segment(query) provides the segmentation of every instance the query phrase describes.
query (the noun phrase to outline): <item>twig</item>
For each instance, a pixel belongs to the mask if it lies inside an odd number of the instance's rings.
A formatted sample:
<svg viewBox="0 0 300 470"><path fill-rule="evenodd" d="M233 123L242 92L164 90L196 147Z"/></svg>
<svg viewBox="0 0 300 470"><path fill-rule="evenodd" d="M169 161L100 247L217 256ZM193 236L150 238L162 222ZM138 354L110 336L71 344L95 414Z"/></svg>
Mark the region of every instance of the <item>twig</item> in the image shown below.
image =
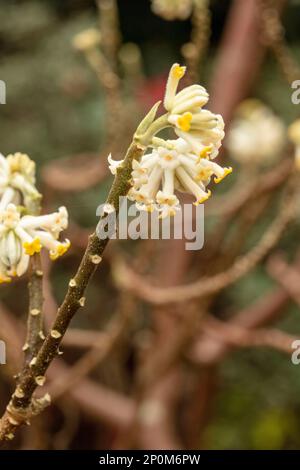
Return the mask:
<svg viewBox="0 0 300 470"><path fill-rule="evenodd" d="M75 402L79 404L80 408L93 419L107 424L112 427L121 428L126 428L131 421L135 410L135 404L130 398L105 386L87 378L83 378L73 387L68 390L68 394ZM56 380L58 376L68 376L69 368L62 360L57 360L51 367L49 371L49 377L52 381Z"/></svg>
<svg viewBox="0 0 300 470"><path fill-rule="evenodd" d="M89 238L89 242L77 272L70 282L67 293L63 302L58 310L56 318L37 356L33 358L28 369L21 376L17 387L18 391L14 393L5 413L0 422L0 440L11 439L17 427L23 424L49 404L49 395L41 399L32 399L33 394L38 385L44 384L44 376L50 364L58 352L59 346L72 318L79 308L84 306L85 299L84 294L87 286L99 263L102 255L108 242L108 238L100 240L95 231ZM131 172L133 159L139 160L145 149L134 141L130 146L125 157L122 167L118 170L106 202L114 207L117 215L119 211L119 198L126 195L130 185ZM106 225L105 217L101 217L99 224Z"/></svg>
<svg viewBox="0 0 300 470"><path fill-rule="evenodd" d="M182 444L175 430L175 411L180 399L180 392L183 379L182 372L176 368L158 381L153 388L145 391L145 395L137 407L136 424L136 442L141 449L145 448L170 450L182 449Z"/></svg>
<svg viewBox="0 0 300 470"><path fill-rule="evenodd" d="M95 419L104 422L113 427L122 428L127 426L134 412L134 405L131 400L112 390L89 379L81 379L77 386L69 389L68 394L80 407L86 413ZM24 329L23 325L16 320L11 312L2 304L0 304L0 325L1 337L7 341L10 364L13 364L14 373L19 365L20 367L22 358L20 353L23 341L22 340ZM69 367L63 361L58 359L51 367L48 374L50 384L57 379L58 376L68 376Z"/></svg>
<svg viewBox="0 0 300 470"><path fill-rule="evenodd" d="M215 197L208 203L207 212L212 215L222 215L226 220L236 214L248 203L250 199L256 199L264 194L274 190L283 184L294 169L294 165L292 159L284 159L277 166L264 174L258 176L253 180L245 182L239 187L234 187L231 191L224 195Z"/></svg>
<svg viewBox="0 0 300 470"><path fill-rule="evenodd" d="M184 285L166 288L165 289L151 285L142 279L127 266L119 260L114 272L116 283L120 286L126 288L137 296L153 304L159 305L171 303L182 302L194 299L199 299L218 292L245 275L259 263L275 245L278 241L287 225L294 215L295 206L296 202L294 197L290 197L285 203L280 212L268 229L261 238L260 242L245 255L236 260L232 266L225 271L210 277L203 278L188 285Z"/></svg>
<svg viewBox="0 0 300 470"><path fill-rule="evenodd" d="M190 303L185 307L185 311L180 322L174 330L173 334L164 345L164 346L154 352L151 352L151 356L140 372L138 379L139 380L140 392L147 390L147 388L152 386L160 379L174 366L191 339L197 332L196 324L206 312L200 311L195 304Z"/></svg>
<svg viewBox="0 0 300 470"><path fill-rule="evenodd" d="M259 20L257 0L248 0L246 1L234 0L231 6L216 60L216 71L214 74L211 86L211 92L212 98L211 105L211 109L222 115L226 125L230 122L234 110L238 103L247 96L256 77L261 65L264 53L263 48L259 40Z"/></svg>
<svg viewBox="0 0 300 470"><path fill-rule="evenodd" d="M133 307L133 299L128 296L121 296L120 305L120 312L111 322L106 331L106 333L102 334L102 340L99 344L99 336L94 343L90 344L90 349L81 359L77 361L75 365L69 369L67 376L60 377L52 383L49 391L51 395L52 399L56 399L64 394L71 388L81 379L90 373L93 369L107 358L121 341L128 330L128 327L134 315L135 311Z"/></svg>
<svg viewBox="0 0 300 470"><path fill-rule="evenodd" d="M236 325L248 330L262 327L275 321L289 302L289 295L282 289L278 288L258 300L248 307L232 316L228 321L228 325ZM193 352L188 355L191 359L202 365L211 365L219 362L233 347L226 340L219 337L218 339L206 335L198 340L193 348Z"/></svg>
<svg viewBox="0 0 300 470"><path fill-rule="evenodd" d="M17 333L17 329L18 325L14 317L4 304L0 302L0 335L2 340L4 340L7 345L7 355L9 359L8 365L13 371L14 374L20 366L22 357L21 351L22 345L22 339Z"/></svg>
<svg viewBox="0 0 300 470"><path fill-rule="evenodd" d="M101 35L101 48L105 56L109 62L114 71L117 67L117 56L121 41L121 37L119 25L118 13L118 9L116 0L98 0L96 2L99 12L99 23Z"/></svg>
<svg viewBox="0 0 300 470"><path fill-rule="evenodd" d="M86 153L60 159L47 163L41 173L43 180L48 187L55 191L64 192L78 192L94 186L107 177L109 173L105 160L105 159L109 153L109 148L105 148L99 154L91 153ZM116 159L118 156L116 153L115 155Z"/></svg>
<svg viewBox="0 0 300 470"><path fill-rule="evenodd" d="M260 346L265 347L270 347L286 353L290 354L292 350L291 344L298 337L276 329L265 329L261 328L257 329L248 329L239 325L237 325L232 322L226 322L218 320L215 318L210 316L205 319L200 328L203 332L215 339L223 341L231 346L238 347L255 347Z"/></svg>
<svg viewBox="0 0 300 470"><path fill-rule="evenodd" d="M43 274L40 254L36 253L30 258L30 270L28 286L29 298L29 307L27 323L27 334L25 343L22 350L25 352L25 367L29 366L30 361L35 357L41 346L45 338L43 330L43 317L42 313L43 305Z"/></svg>
<svg viewBox="0 0 300 470"><path fill-rule="evenodd" d="M281 0L277 1L271 0L259 0L258 4L260 5L260 17L262 22L263 30L262 29L263 38L267 46L269 46L273 53L281 69L283 75L289 84L293 82L294 80L299 79L300 73L300 68L293 56L287 43L284 36L284 28L280 19L280 8L286 2Z"/></svg>
<svg viewBox="0 0 300 470"><path fill-rule="evenodd" d="M91 330L85 330L74 328L69 328L63 340L62 345L68 347L72 348L89 349L92 344L98 345L99 348L101 348L101 345L106 343L108 339L108 333Z"/></svg>
<svg viewBox="0 0 300 470"><path fill-rule="evenodd" d="M267 268L269 275L275 279L285 290L294 301L300 306L300 273L293 266L289 266L284 259L280 254L276 254L270 258L267 264Z"/></svg>
<svg viewBox="0 0 300 470"><path fill-rule="evenodd" d="M199 68L209 44L211 28L211 15L209 7L209 0L195 0L194 8L191 19L192 25L191 40L182 46L182 51L187 67L186 83L193 83L198 82Z"/></svg>

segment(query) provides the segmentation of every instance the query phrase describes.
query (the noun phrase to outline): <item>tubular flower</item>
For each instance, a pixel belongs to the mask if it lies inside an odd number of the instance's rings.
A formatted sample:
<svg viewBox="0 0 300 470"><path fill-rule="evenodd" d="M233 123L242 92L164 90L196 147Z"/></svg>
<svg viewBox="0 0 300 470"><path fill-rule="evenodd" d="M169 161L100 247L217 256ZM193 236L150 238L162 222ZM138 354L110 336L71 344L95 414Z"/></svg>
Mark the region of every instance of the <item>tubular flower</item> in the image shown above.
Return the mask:
<svg viewBox="0 0 300 470"><path fill-rule="evenodd" d="M112 155L110 153L107 158L108 160L109 165L109 169L113 175L116 175L117 171L118 168L122 166L123 160L121 160L117 161L112 159Z"/></svg>
<svg viewBox="0 0 300 470"><path fill-rule="evenodd" d="M241 163L249 163L258 165L267 165L273 163L278 158L286 143L285 127L281 120L274 114L272 110L256 99L249 99L242 102L237 109L236 116L228 133L226 144L228 150L233 159Z"/></svg>
<svg viewBox="0 0 300 470"><path fill-rule="evenodd" d="M215 184L219 182L233 170L229 167L225 169L211 161L217 156L224 135L224 123L222 117L202 108L208 101L209 95L201 85L193 85L186 88L177 93L179 81L184 76L186 68L175 63L171 68L167 83L164 104L167 113L155 120L155 116L159 103L155 105L141 123L136 134L136 140L141 139L142 144L153 149L150 153L146 153L139 162L134 160L132 164L131 182L132 186L128 193L128 197L135 202L139 209L148 211L159 210L161 217L175 215L180 206L178 198L173 191L177 190L195 195L195 205L201 204L210 197L211 191L206 188L213 175ZM177 140L165 140L156 136L165 127L171 127L177 136ZM111 172L115 174L124 161L114 161L110 154L108 161Z"/></svg>
<svg viewBox="0 0 300 470"><path fill-rule="evenodd" d="M192 11L193 5L193 0L152 0L152 9L154 13L158 15L167 20L171 21L176 19L183 20L187 19L190 15Z"/></svg>
<svg viewBox="0 0 300 470"><path fill-rule="evenodd" d="M288 134L289 138L294 145L295 147L295 165L297 170L300 171L300 119L298 119L292 123L289 127L288 130Z"/></svg>
<svg viewBox="0 0 300 470"><path fill-rule="evenodd" d="M58 237L61 231L67 227L68 221L68 214L66 208L62 207L56 212L51 214L39 216L21 216L17 208L14 204L10 203L6 208L0 212L0 282L9 282L12 277L24 274L28 267L30 256L41 251L44 246L48 251L52 260L56 259L67 251L70 245L69 239L62 242L58 241Z"/></svg>
<svg viewBox="0 0 300 470"><path fill-rule="evenodd" d="M25 206L31 199L35 199L39 197L39 193L35 187L35 164L26 154L16 153L12 155L8 155L6 158L0 153L0 212L11 202L16 204L23 203Z"/></svg>
<svg viewBox="0 0 300 470"><path fill-rule="evenodd" d="M140 177L133 177L133 186L129 191L128 196L131 200L135 201L139 209L151 212L155 209L161 213L161 217L172 216L180 209L179 201L177 197L174 193L175 189L191 194L195 197L195 205L201 204L210 197L212 191L205 189L214 175L214 180L217 184L228 174L232 171L231 168L224 168L213 162L194 153L192 147L182 137L175 140L168 140L165 147L161 146L153 149L151 153L145 154L139 163L134 161L134 165L137 169L132 170L134 175L138 170ZM209 151L211 151L211 147L207 148L202 146L203 155L207 156Z"/></svg>
<svg viewBox="0 0 300 470"><path fill-rule="evenodd" d="M189 86L177 93L177 90L180 79L184 76L186 69L178 64L174 64L171 68L167 83L164 101L164 106L168 113L168 121L174 128L176 134L187 141L196 153L200 155L204 145L214 145L214 150L209 157L215 158L221 145L221 142L224 137L224 123L222 117L202 108L208 102L209 96L205 88L197 84Z"/></svg>

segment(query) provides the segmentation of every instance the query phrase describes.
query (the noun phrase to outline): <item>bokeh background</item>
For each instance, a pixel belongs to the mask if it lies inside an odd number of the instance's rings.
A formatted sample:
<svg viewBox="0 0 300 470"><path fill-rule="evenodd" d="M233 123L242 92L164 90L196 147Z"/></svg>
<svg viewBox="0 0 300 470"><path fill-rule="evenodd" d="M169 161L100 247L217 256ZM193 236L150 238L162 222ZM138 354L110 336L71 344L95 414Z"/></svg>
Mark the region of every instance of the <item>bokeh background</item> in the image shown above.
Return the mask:
<svg viewBox="0 0 300 470"><path fill-rule="evenodd" d="M89 231L96 223L96 208L105 198L112 178L105 169L109 145L106 141L107 112L104 93L95 74L81 53L72 46L73 37L84 29L98 26L98 10L93 0L29 0L23 1L1 0L0 45L0 78L7 84L7 104L0 106L0 132L1 152L5 155L19 151L29 154L37 163L39 188L44 193L44 203L47 210L66 204L72 221L68 235L74 245L69 253L52 267L50 279L54 298L57 302L62 300L68 280L78 263ZM219 363L196 368L186 362L186 380L180 383L181 393L176 399L176 417L172 421L172 432L178 436L183 447L218 449L281 449L300 448L300 366L293 365L288 354L265 347L233 348ZM170 65L175 61L182 61L181 46L190 39L191 20L166 21L153 13L149 0L118 0L120 31L123 43L135 43L140 47L143 74L133 87L125 87L125 100L132 111L132 129L149 106L163 96L165 79ZM68 448L72 449L121 447L128 448L138 446L109 419L96 417L81 404L66 393L52 407L21 432L10 448ZM149 346L153 332L153 322L147 305L138 305L137 313L119 347L89 374L90 380L102 387L104 402L111 406L105 391L113 392L131 400L135 397L135 370L140 356ZM299 116L299 106L291 104L291 87L283 77L275 57L268 50L254 78L238 98L256 97L268 104L287 125ZM107 256L89 289L87 307L73 319L72 329L101 332L119 305L119 295L111 274L111 262ZM226 320L232 313L244 309L277 288L277 283L262 264L221 294L211 308L211 314ZM210 90L232 2L228 0L212 0L210 7L212 22L209 48L201 64L201 83ZM0 290L1 308L10 313L19 326L24 325L27 299L26 280L21 280ZM287 1L282 17L286 40L296 61L300 61L300 1ZM272 321L273 326L300 338L299 306L290 298ZM8 342L8 364L0 367L0 403L3 410L13 386L11 372L16 366L10 362L11 347ZM299 222L280 241L279 248L290 261L294 259L299 239ZM274 208L272 204L256 224L249 241L256 240L274 215ZM85 353L86 348L66 343L64 359L70 366ZM181 283L194 279L202 255L193 254L193 263ZM121 242L121 250L133 256L141 242ZM151 255L140 261L146 269L162 253L153 245ZM119 154L128 147L130 132L126 137L113 136L119 145ZM54 314L47 297L48 320ZM171 334L166 324L164 334L166 342ZM230 183L226 181L219 192L226 191ZM4 324L0 325L0 338L4 335ZM218 86L220 95L224 84L220 81ZM218 111L218 102L214 101L214 111ZM154 407L150 415L161 412Z"/></svg>

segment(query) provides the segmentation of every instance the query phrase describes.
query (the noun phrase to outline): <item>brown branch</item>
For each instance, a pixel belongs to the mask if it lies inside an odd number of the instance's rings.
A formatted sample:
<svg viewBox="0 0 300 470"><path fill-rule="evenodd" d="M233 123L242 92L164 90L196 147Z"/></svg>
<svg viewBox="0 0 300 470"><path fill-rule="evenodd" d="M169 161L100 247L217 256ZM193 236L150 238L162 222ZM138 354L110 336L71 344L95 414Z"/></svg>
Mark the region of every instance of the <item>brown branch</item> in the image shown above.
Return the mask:
<svg viewBox="0 0 300 470"><path fill-rule="evenodd" d="M75 313L84 305L85 299L84 294L88 284L98 265L109 239L99 239L96 232L90 236L88 245L77 272L71 281L65 298L59 309L50 331L45 340L37 356L33 358L28 369L20 377L17 388L18 391L14 393L5 413L0 422L0 441L12 437L17 427L23 424L49 404L49 397L47 396L42 399L32 399L33 394L38 385L43 385L45 374L50 364L57 354L63 337ZM106 202L114 206L117 214L119 210L119 197L127 194L131 173L133 159L139 159L145 149L133 142L128 150L122 167L117 173ZM99 223L106 225L105 218L101 217Z"/></svg>
<svg viewBox="0 0 300 470"><path fill-rule="evenodd" d="M236 325L248 330L262 327L276 320L290 301L289 295L282 289L278 288L267 294L250 306L232 316L228 321L228 325ZM196 342L189 356L193 360L198 363L208 365L217 363L232 349L232 345L230 345L223 339L219 337L218 339L205 335Z"/></svg>
<svg viewBox="0 0 300 470"><path fill-rule="evenodd" d="M293 171L294 164L291 158L285 158L276 167L261 175L256 175L255 179L242 182L238 187L233 187L233 189L224 195L220 196L216 196L208 202L207 212L212 215L220 215L227 219L235 215L252 199L260 197L269 192L273 191L282 185Z"/></svg>
<svg viewBox="0 0 300 470"><path fill-rule="evenodd" d="M298 337L276 329L265 329L261 328L257 329L248 329L236 324L233 322L226 322L218 320L216 318L209 316L203 322L200 327L202 332L212 338L226 343L230 346L239 348L244 347L257 347L257 346L273 348L288 354L292 353L292 342ZM198 354L200 356L199 351Z"/></svg>
<svg viewBox="0 0 300 470"><path fill-rule="evenodd" d="M184 285L166 288L162 288L151 285L145 281L121 261L119 259L115 269L114 275L116 283L134 294L138 297L153 304L159 305L180 302L195 299L199 299L212 294L215 294L236 281L240 278L245 275L259 263L277 243L287 225L294 216L295 204L295 197L290 197L283 206L279 213L262 237L258 244L245 255L237 259L230 268L225 271L210 277L202 278L188 285Z"/></svg>
<svg viewBox="0 0 300 470"><path fill-rule="evenodd" d="M17 370L21 365L22 353L21 354L23 344L22 339L18 333L17 335L17 329L18 325L14 317L11 312L7 309L3 303L0 303L0 333L1 339L5 341L7 350L6 352L9 359L8 365L12 368L15 374Z"/></svg>
<svg viewBox="0 0 300 470"><path fill-rule="evenodd" d="M112 390L89 379L81 379L76 386L68 389L68 394L80 407L87 414L94 419L104 422L111 426L118 428L125 428L131 421L134 411L134 405L131 400ZM13 363L14 373L18 367L20 367L22 358L20 353L23 342L24 330L23 326L16 320L11 312L2 304L0 304L0 328L1 336L7 343L8 354L10 358L10 364ZM48 374L50 388L52 382L56 380L58 376L63 376L67 377L69 372L69 366L61 360L57 360L51 367Z"/></svg>
<svg viewBox="0 0 300 470"><path fill-rule="evenodd" d="M29 307L27 323L27 334L25 343L22 350L25 352L25 367L28 367L31 360L35 357L41 346L45 338L43 330L43 274L40 254L34 254L30 260L30 267L28 287L29 297Z"/></svg>
<svg viewBox="0 0 300 470"><path fill-rule="evenodd" d="M186 306L180 322L176 324L176 328L173 329L173 334L169 336L168 340L161 348L151 352L151 359L143 365L138 377L140 390L147 390L148 387L154 386L156 382L164 376L177 362L182 353L188 345L191 339L195 334L197 330L196 324L204 314L204 311L199 311L196 305L191 303Z"/></svg>
<svg viewBox="0 0 300 470"><path fill-rule="evenodd" d="M102 332L91 330L84 330L77 328L69 328L62 342L63 346L71 348L89 349L93 343L101 348L101 344L105 344L109 339L107 333L100 331Z"/></svg>
<svg viewBox="0 0 300 470"><path fill-rule="evenodd" d="M281 69L283 76L290 85L295 80L299 79L300 73L300 68L295 60L285 39L285 32L280 17L280 10L286 1L287 0L277 0L275 3L274 0L259 0L258 4L260 7L260 16L263 28L262 29L263 38L265 43L272 51Z"/></svg>
<svg viewBox="0 0 300 470"><path fill-rule="evenodd" d="M211 15L209 5L209 0L196 0L194 3L194 7L191 19L192 27L190 42L184 44L181 51L187 66L187 73L185 79L185 83L189 84L198 82L199 74L199 68L203 60L209 44L211 29Z"/></svg>
<svg viewBox="0 0 300 470"><path fill-rule="evenodd" d="M79 404L81 409L93 419L103 422L113 427L122 428L126 428L131 421L134 414L135 408L134 402L129 398L87 378L83 378L73 387L69 388L68 395ZM50 367L48 376L51 381L55 381L59 375L67 377L69 372L69 367L62 360L58 360ZM51 383L48 384L51 388Z"/></svg>
<svg viewBox="0 0 300 470"><path fill-rule="evenodd" d="M159 380L153 387L146 390L142 400L138 405L136 418L138 422L132 426L137 426L137 441L140 449L168 449L173 450L182 448L179 437L174 430L175 426L175 419L174 414L180 398L180 391L183 378L181 371L175 368Z"/></svg>
<svg viewBox="0 0 300 470"><path fill-rule="evenodd" d="M63 192L77 191L82 191L91 187L97 184L110 174L105 160L110 151L105 149L99 154L90 154L86 153L53 161L44 166L42 172L42 178L46 185L53 190Z"/></svg>
<svg viewBox="0 0 300 470"><path fill-rule="evenodd" d="M116 0L97 0L96 2L99 12L99 24L101 35L101 48L105 56L109 61L111 67L114 71L117 67L118 50L121 42L118 13L118 8Z"/></svg>
<svg viewBox="0 0 300 470"><path fill-rule="evenodd" d="M212 97L211 110L219 113L223 116L226 126L230 121L234 110L238 103L247 96L256 78L263 59L264 51L259 39L259 20L257 0L250 0L246 1L234 0L231 7L216 61L215 70L211 86L211 93Z"/></svg>
<svg viewBox="0 0 300 470"><path fill-rule="evenodd" d="M52 399L56 399L66 393L69 389L74 387L80 379L87 375L97 366L105 360L113 352L123 339L127 332L131 322L135 314L133 299L128 296L121 296L120 305L120 312L116 314L104 333L100 336L99 334L94 343L90 343L90 349L82 358L78 360L74 366L70 367L67 376L59 376L52 384L49 390ZM99 335L102 339L99 343Z"/></svg>
<svg viewBox="0 0 300 470"><path fill-rule="evenodd" d="M293 300L300 306L300 275L299 270L292 266L288 265L284 258L280 254L276 254L269 259L267 264L267 268L269 275L277 281L284 289Z"/></svg>

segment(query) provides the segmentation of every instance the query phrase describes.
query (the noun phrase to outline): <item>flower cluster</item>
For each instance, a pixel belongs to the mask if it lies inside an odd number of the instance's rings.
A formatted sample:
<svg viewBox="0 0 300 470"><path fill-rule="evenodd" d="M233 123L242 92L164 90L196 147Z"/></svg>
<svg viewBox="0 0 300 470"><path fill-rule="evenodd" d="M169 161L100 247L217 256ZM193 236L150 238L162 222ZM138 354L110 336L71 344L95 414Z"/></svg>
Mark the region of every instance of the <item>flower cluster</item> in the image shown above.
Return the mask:
<svg viewBox="0 0 300 470"><path fill-rule="evenodd" d="M10 202L14 202L16 204L21 204L23 199L25 205L27 205L30 199L35 199L40 197L39 193L35 187L35 164L27 155L20 153L15 153L17 154L7 156L7 159L0 153L0 195L1 199L0 204L0 211L4 209Z"/></svg>
<svg viewBox="0 0 300 470"><path fill-rule="evenodd" d="M12 277L24 274L28 268L30 256L41 251L42 246L49 251L50 257L53 261L66 252L70 245L69 241L60 242L58 239L61 231L67 228L68 222L68 214L65 207L61 207L57 212L47 215L36 216L32 215L24 215L35 200L39 200L40 195L35 186L35 164L26 154L17 153L6 157L0 154L0 282L10 282Z"/></svg>
<svg viewBox="0 0 300 470"><path fill-rule="evenodd" d="M226 146L232 158L241 163L255 165L265 165L272 164L280 155L286 142L286 136L285 127L281 120L273 112L273 111L257 99L249 99L242 102L238 107L236 111L236 116L227 135Z"/></svg>
<svg viewBox="0 0 300 470"><path fill-rule="evenodd" d="M144 155L139 162L133 160L132 186L128 193L128 197L135 202L139 209L148 211L159 210L161 218L174 215L180 208L179 200L174 191L176 190L192 194L195 198L195 205L203 203L212 193L207 187L214 175L214 183L218 183L233 170L229 167L224 168L212 161L218 154L224 134L224 123L222 117L202 108L209 100L208 92L201 85L190 85L177 93L178 84L185 72L185 68L174 63L169 74L164 101L164 107L167 112L163 120L159 118L163 123L162 127L172 127L177 137L173 140L164 140L154 135L151 141L151 152ZM114 161L110 154L108 158L110 171L114 174L123 161ZM159 128L153 123L154 128L159 132Z"/></svg>
<svg viewBox="0 0 300 470"><path fill-rule="evenodd" d="M170 125L174 126L175 133L189 143L194 152L201 157L204 147L211 146L209 154L212 159L216 157L221 146L221 142L225 135L224 130L224 123L221 115L217 115L207 110L202 109L208 102L209 96L205 88L197 84L189 86L177 93L177 90L180 79L185 75L186 68L175 64L171 67L167 83L164 101L164 106L168 113L168 121Z"/></svg>
<svg viewBox="0 0 300 470"><path fill-rule="evenodd" d="M20 212L16 206L11 203L0 214L0 282L9 282L13 276L21 276L27 270L30 256L41 251L41 247L45 247L49 251L51 260L54 260L66 252L70 245L68 240L62 243L57 240L59 233L67 227L68 221L68 216L66 208L62 207L56 212L48 215L36 216L25 215L21 216Z"/></svg>
<svg viewBox="0 0 300 470"><path fill-rule="evenodd" d="M215 183L220 182L225 176L231 172L231 168L224 168L206 158L211 150L211 146L203 147L202 155L197 155L189 144L183 138L177 138L179 139L166 141L167 147L160 146L152 150L152 152L143 156L140 163L135 161L132 174L133 180L133 185L129 192L128 197L137 203L137 207L141 210L146 210L151 212L155 209L161 212L161 217L176 215L176 211L180 209L179 201L177 197L174 193L175 189L192 194L195 198L195 205L201 204L210 197L211 191L206 189L213 175Z"/></svg>

